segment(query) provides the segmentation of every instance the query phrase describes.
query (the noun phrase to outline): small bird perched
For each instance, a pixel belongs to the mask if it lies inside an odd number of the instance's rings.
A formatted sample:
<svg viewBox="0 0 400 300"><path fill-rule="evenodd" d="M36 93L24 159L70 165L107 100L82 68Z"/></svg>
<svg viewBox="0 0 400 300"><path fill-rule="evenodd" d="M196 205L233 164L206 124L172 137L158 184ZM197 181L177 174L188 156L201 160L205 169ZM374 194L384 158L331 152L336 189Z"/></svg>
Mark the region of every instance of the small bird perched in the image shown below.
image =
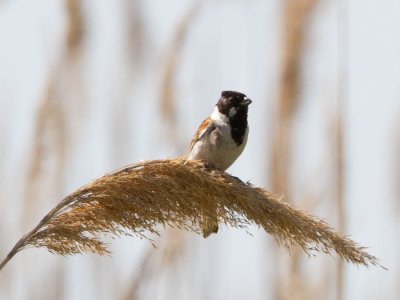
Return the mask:
<svg viewBox="0 0 400 300"><path fill-rule="evenodd" d="M247 119L248 111L248 107L252 102L247 96L241 93L233 91L223 91L219 100L217 103L211 116L204 120L199 127L191 143L190 149L189 160L203 160L209 168L224 171L230 167L243 151L247 141L248 131L248 124ZM218 224L217 220L209 220L209 222L203 230L203 236L207 237L212 233L218 232Z"/></svg>

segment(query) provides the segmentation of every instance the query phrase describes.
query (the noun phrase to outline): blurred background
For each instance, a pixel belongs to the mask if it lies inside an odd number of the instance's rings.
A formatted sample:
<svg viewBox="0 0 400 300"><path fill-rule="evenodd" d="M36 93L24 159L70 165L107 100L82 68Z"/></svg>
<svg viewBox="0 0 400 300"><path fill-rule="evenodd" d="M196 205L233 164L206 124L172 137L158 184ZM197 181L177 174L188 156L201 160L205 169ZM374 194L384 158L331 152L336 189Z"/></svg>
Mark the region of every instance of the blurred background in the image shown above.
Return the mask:
<svg viewBox="0 0 400 300"><path fill-rule="evenodd" d="M62 198L90 180L122 166L142 160L186 155L192 137L200 122L210 114L222 90L230 89L245 92L253 101L249 113L250 134L246 150L227 172L284 196L285 201L326 220L336 229L369 249L390 271L348 265L329 255L309 257L296 248L289 251L279 248L274 239L256 227L240 230L222 226L218 234L205 239L192 233L168 229L155 239L158 248L137 238L110 240L113 257L86 255L65 258L51 254L44 249L29 249L18 254L0 273L0 299L398 299L400 295L400 23L400 2L396 0L223 0L219 1L175 0L95 0L1 0L0 5L0 251L1 260L22 235L32 228Z"/></svg>

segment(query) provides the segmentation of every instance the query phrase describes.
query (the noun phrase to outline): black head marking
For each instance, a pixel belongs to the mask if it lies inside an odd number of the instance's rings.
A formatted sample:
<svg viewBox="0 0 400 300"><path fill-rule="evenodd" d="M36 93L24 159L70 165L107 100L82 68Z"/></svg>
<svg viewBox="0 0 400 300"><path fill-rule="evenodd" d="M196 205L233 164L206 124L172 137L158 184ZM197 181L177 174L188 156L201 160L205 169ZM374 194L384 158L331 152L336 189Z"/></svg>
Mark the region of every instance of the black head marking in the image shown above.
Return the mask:
<svg viewBox="0 0 400 300"><path fill-rule="evenodd" d="M234 91L224 91L221 93L221 97L230 98L235 98L242 99L247 96L246 95L242 93Z"/></svg>
<svg viewBox="0 0 400 300"><path fill-rule="evenodd" d="M247 123L248 105L252 102L245 94L233 91L223 91L219 100L217 104L218 109L220 113L228 117L231 127L231 131L232 137L238 145L242 144L247 127Z"/></svg>
<svg viewBox="0 0 400 300"><path fill-rule="evenodd" d="M248 99L245 94L233 91L224 91L221 93L221 97L218 102L217 105L220 112L221 113L227 116L229 116L229 112L232 107L233 107L237 110L247 110L247 108L248 104L243 104L245 103L244 99Z"/></svg>

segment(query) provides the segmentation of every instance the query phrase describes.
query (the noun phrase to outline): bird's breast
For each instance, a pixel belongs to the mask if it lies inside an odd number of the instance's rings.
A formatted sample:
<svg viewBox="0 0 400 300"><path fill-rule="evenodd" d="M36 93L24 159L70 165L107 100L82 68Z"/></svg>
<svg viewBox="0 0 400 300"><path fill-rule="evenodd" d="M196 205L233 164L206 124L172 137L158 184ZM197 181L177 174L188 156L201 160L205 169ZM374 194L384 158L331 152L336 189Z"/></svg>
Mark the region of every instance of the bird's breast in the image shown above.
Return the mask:
<svg viewBox="0 0 400 300"><path fill-rule="evenodd" d="M233 163L243 151L247 142L248 128L246 128L241 144L238 145L236 141L232 138L230 126L216 126L218 127L207 136L203 136L203 138L196 142L189 156L189 159L198 159L205 160L210 166L220 170L225 170L230 167Z"/></svg>

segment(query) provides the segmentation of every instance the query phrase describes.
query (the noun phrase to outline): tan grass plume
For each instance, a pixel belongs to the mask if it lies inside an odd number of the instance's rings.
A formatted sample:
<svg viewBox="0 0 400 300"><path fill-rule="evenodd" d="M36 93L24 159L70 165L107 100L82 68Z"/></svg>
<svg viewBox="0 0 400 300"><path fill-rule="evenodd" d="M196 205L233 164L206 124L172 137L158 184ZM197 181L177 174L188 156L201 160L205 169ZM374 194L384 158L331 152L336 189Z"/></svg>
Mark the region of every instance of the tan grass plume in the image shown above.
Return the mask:
<svg viewBox="0 0 400 300"><path fill-rule="evenodd" d="M184 159L169 159L143 162L126 167L93 181L66 197L40 221L34 229L20 239L0 265L0 271L14 255L27 247L46 247L50 252L62 255L69 255L87 252L93 252L102 255L110 253L102 239L105 233L112 236L133 235L151 240L148 233L158 234L160 227L171 226L199 233L207 219L217 217L220 222L240 229L250 224L255 224L263 228L277 240L279 244L288 247L298 244L308 253L313 250L328 253L335 251L343 260L356 264L369 265L379 265L377 258L369 254L361 247L351 240L338 234L323 221L295 209L270 192L243 182L225 172L210 170L200 161L188 161Z"/></svg>

